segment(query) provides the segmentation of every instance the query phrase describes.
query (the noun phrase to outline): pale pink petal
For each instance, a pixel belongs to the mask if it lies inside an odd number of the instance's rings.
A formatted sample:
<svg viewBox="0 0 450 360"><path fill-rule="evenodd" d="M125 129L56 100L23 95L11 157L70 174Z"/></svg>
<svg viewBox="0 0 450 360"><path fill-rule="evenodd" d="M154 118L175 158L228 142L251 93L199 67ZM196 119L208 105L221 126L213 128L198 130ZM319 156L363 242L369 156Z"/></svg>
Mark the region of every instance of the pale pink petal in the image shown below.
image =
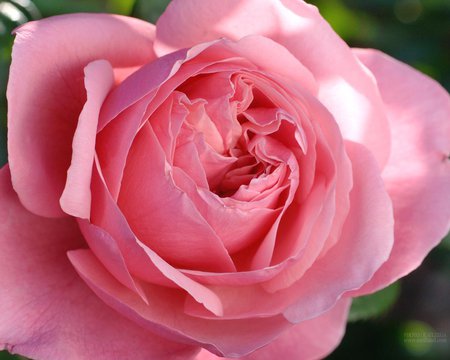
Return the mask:
<svg viewBox="0 0 450 360"><path fill-rule="evenodd" d="M193 181L184 173L178 169L174 169L174 178L177 182L190 197L195 206L220 238L228 252L231 255L252 243L264 237L280 210L275 210L263 207L259 208L246 209L240 206L239 202L234 202L232 206L225 204L222 199L208 190L198 189Z"/></svg>
<svg viewBox="0 0 450 360"><path fill-rule="evenodd" d="M330 310L316 318L304 321L294 326L285 332L278 338L266 346L254 352L247 356L240 358L243 360L262 360L285 359L305 360L322 359L334 350L340 342L344 334L345 330L350 303L350 299L342 299ZM204 349L203 348L194 360L219 360L225 358L220 358Z"/></svg>
<svg viewBox="0 0 450 360"><path fill-rule="evenodd" d="M114 74L111 66L107 61L101 60L90 63L85 69L85 84L87 95L87 100L80 115L77 127L74 136L72 146L72 161L67 173L67 178L66 185L60 200L61 208L68 214L77 217L87 219L90 217L91 194L90 189L90 185L95 148L98 118L103 102L114 83Z"/></svg>
<svg viewBox="0 0 450 360"><path fill-rule="evenodd" d="M114 89L106 99L99 118L99 132L97 140L97 149L100 161L106 181L114 199L117 199L120 189L123 171L130 147L142 122L155 113L164 102L182 82L191 76L191 72L195 72L208 65L204 63L196 64L187 71L178 71L181 63L191 58L184 50L160 58L142 67L126 79L118 87Z"/></svg>
<svg viewBox="0 0 450 360"><path fill-rule="evenodd" d="M205 306L208 310L215 314L222 314L220 300L211 290L186 276L163 259L150 248L137 239L129 227L127 222L108 192L104 183L99 176L98 167L96 166L93 173L93 208L92 217L93 227L82 223L82 229L87 241L98 258L117 280L140 295L143 301L147 303L147 298L142 293L140 286L130 277L134 276L148 282L185 290L187 293L177 293L176 298L184 298L186 294Z"/></svg>
<svg viewBox="0 0 450 360"><path fill-rule="evenodd" d="M339 240L344 223L349 211L350 205L349 194L353 185L351 164L345 151L344 144L340 136L339 129L333 119L323 106L313 99L309 99L308 108L317 139L315 147L315 182L307 198L301 202L292 204L288 210L278 232L278 236L282 239L290 239L279 244L275 250L273 264L290 258L294 261L287 270L282 273L283 282L279 282L276 278L265 284L265 288L273 292L278 290L281 285L287 287L298 280L310 266ZM304 174L307 169L299 173ZM309 146L310 151L313 146Z"/></svg>
<svg viewBox="0 0 450 360"><path fill-rule="evenodd" d="M220 141L224 149L232 148L241 133L241 127L235 116L233 110L232 97L237 90L233 85L232 77L233 73L224 69L224 71L209 74L203 77L194 77L185 82L179 90L185 93L191 100L198 99L198 101L206 100L204 107L211 120L221 135Z"/></svg>
<svg viewBox="0 0 450 360"><path fill-rule="evenodd" d="M102 266L89 250L78 250L69 252L69 257L79 273L96 294L112 307L127 317L135 321L144 327L176 341L182 341L189 344L199 345L219 355L235 357L243 356L254 350L263 346L271 341L290 326L284 317L280 315L266 318L259 318L231 321L206 320L186 315L182 310L183 304L174 289L158 287L156 296L151 296L152 292L151 284L149 285L148 298L149 304L144 303L141 298L115 280Z"/></svg>
<svg viewBox="0 0 450 360"><path fill-rule="evenodd" d="M143 120L144 114L148 104L148 99L144 98L139 101L122 112L111 122L97 134L96 143L96 153L102 169L103 176L114 199L117 200L122 180L123 172L130 147Z"/></svg>
<svg viewBox="0 0 450 360"><path fill-rule="evenodd" d="M0 256L0 348L38 360L131 358L136 359L184 360L195 357L196 348L172 342L144 329L113 311L99 299L83 282L76 273L67 258L66 251L84 246L82 237L73 219L46 219L29 213L20 203L11 185L8 166L0 170L0 245L1 249Z"/></svg>
<svg viewBox="0 0 450 360"><path fill-rule="evenodd" d="M171 170L150 124L146 123L142 128L136 138L130 151L124 174L121 191L118 203L133 231L139 239L166 260L175 266L183 268L192 268L200 270L212 270L222 272L235 271L234 265L223 244L214 231L195 207L190 198L173 183ZM185 256L187 250L190 256Z"/></svg>
<svg viewBox="0 0 450 360"><path fill-rule="evenodd" d="M229 167L233 159L227 158L217 153L208 142L212 140L217 140L218 147L222 145L221 137L214 125L205 111L203 102L197 102L193 104L185 97L184 104L180 104L184 109L184 111L174 109L174 113L164 121L160 118L156 117L152 123L153 126L161 127L158 123L165 122L169 122L169 126L179 129L178 134L173 134L175 146L173 149L173 155L168 159L174 166L174 170L179 167L191 177L197 185L204 188L209 188L207 175L211 172L210 168L216 169L217 166L221 169ZM192 121L196 121L198 126L205 127L202 129L194 129L195 125ZM179 118L182 113L184 118ZM173 120L174 124L170 124Z"/></svg>
<svg viewBox="0 0 450 360"><path fill-rule="evenodd" d="M274 266L256 270L248 271L243 271L224 273L211 272L191 270L182 269L181 272L194 280L206 285L242 286L258 283L269 280L289 265L287 262Z"/></svg>
<svg viewBox="0 0 450 360"><path fill-rule="evenodd" d="M207 103L207 99L191 99L195 101L185 100L185 105L189 110L189 115L186 120L186 125L189 125L191 129L195 129L197 133L201 133L202 136L207 144L218 153L224 153L225 149L224 144L218 125L216 125L217 121L214 117L214 113L210 114L206 111L205 106Z"/></svg>
<svg viewBox="0 0 450 360"><path fill-rule="evenodd" d="M85 236L88 243L93 239L92 249L104 266L108 268L107 260L101 256L106 256L111 252L108 248L102 249L102 242L95 239L98 236L102 236L102 232L106 233L111 237L110 241L115 241L119 250L119 255L123 256L126 267L130 272L130 274L146 281L167 286L173 286L172 282L166 277L162 273L150 260L138 243L126 220L108 190L104 181L101 177L97 160L93 169L92 183L92 211L90 220L93 226L84 228ZM112 243L111 248L114 261L122 261L113 253L116 252ZM97 250L96 242L100 245ZM121 278L115 274L116 278Z"/></svg>
<svg viewBox="0 0 450 360"><path fill-rule="evenodd" d="M113 67L127 67L141 65L155 58L152 48L154 33L154 25L135 19L112 15L98 14L79 14L58 16L27 24L16 30L16 40L13 48L12 61L7 93L8 98L9 140L9 159L14 187L25 207L35 213L47 216L59 216L64 215L58 203L66 181L66 172L70 165L72 139L78 119L86 100L86 93L83 82L83 68L92 61L102 59L109 61Z"/></svg>
<svg viewBox="0 0 450 360"><path fill-rule="evenodd" d="M365 284L388 258L393 244L393 222L392 205L384 187L376 161L367 149L357 143L347 143L346 148L353 167L354 186L350 194L351 207L339 241L309 268L301 278L293 282L290 271L283 272L269 282L265 289L264 284L243 286L238 289L224 286L209 286L222 300L224 311L224 318L232 319L253 316L270 316L281 312L293 324L316 316L332 307L335 303L346 291L358 288ZM186 312L199 317L211 318L211 314L193 302L187 303Z"/></svg>
<svg viewBox="0 0 450 360"><path fill-rule="evenodd" d="M285 80L292 81L292 83L300 86L313 94L317 94L318 86L314 77L308 68L307 68L292 55L289 50L269 38L261 36L249 36L241 38L236 44L229 45L236 53L249 61L263 71L273 75L281 75ZM276 54L276 57L264 56L260 56L263 54Z"/></svg>
<svg viewBox="0 0 450 360"><path fill-rule="evenodd" d="M339 240L333 247L310 268L300 280L287 290L294 293L296 288L301 291L303 295L297 303L284 312L285 316L290 319L295 320L304 316L313 309L319 309L325 305L332 303L334 296L340 297L346 289L354 289L367 282L379 268L388 258L394 242L392 204L379 173L378 164L369 151L364 147L356 143L346 142L346 149L352 165L353 177L353 187L350 193L350 210ZM311 300L307 294L322 293L319 301Z"/></svg>
<svg viewBox="0 0 450 360"><path fill-rule="evenodd" d="M256 37L237 43L224 40L202 45L189 50L181 50L167 55L143 67L131 75L108 96L100 114L98 144L99 158L104 170L105 178L115 199L119 190L122 177L123 167L132 140L142 120L153 114L175 88L181 85L189 87L189 81L182 83L201 72L214 73L226 71L231 72L246 66L255 69L255 65L238 57L250 53L246 46L250 43L263 44L265 49L282 50L288 55L285 61L277 63L275 67L279 73L283 74L286 82L287 70L291 70L297 74L296 80L304 87L315 91L314 80L306 69L291 55L283 48L267 39ZM236 136L236 123L225 127L216 122L216 125L221 132L228 145ZM269 66L270 62L258 61L252 52L252 59L264 70L271 70ZM207 110L224 111L216 104L211 104ZM231 136L223 133L231 129ZM231 122L227 120L222 123Z"/></svg>
<svg viewBox="0 0 450 360"><path fill-rule="evenodd" d="M179 69L180 63L187 58L186 50L181 50L156 59L143 66L128 77L116 88L111 93L106 100L100 116L99 125L99 130L101 130L111 121L117 117L120 113L146 96L150 94L154 96L157 89ZM175 90L172 87L171 91Z"/></svg>
<svg viewBox="0 0 450 360"><path fill-rule="evenodd" d="M180 133L184 122L188 114L188 110L184 104L184 102L189 102L189 99L183 94L177 91L173 91L169 96L155 111L148 120L152 126L163 151L165 152L165 156L169 163L173 163L174 156L177 144L177 138Z"/></svg>
<svg viewBox="0 0 450 360"><path fill-rule="evenodd" d="M116 241L105 231L98 227L89 223L88 221L79 219L78 222L80 229L90 249L114 277L126 287L140 295L143 301L147 302L147 300L143 289L138 281L132 277L126 265L125 260Z"/></svg>
<svg viewBox="0 0 450 360"><path fill-rule="evenodd" d="M322 105L308 94L300 92L300 98L303 102L298 101L296 108L303 128L302 135L296 136L292 148L308 149L305 154L298 154L300 165L300 185L296 195L296 202L289 205L282 217L280 223L270 235L272 239L276 236L278 238L270 264L274 265L287 259L296 261L298 266L287 271L293 274L292 282L298 280L314 261L325 246L337 238L347 215L349 206L348 194L352 185L350 164L345 154L343 143L337 126L334 120ZM291 136L293 132L290 128L288 132L281 132L280 141L286 143ZM305 174L309 174L314 182L312 189L310 184L305 186ZM311 125L315 131L310 130ZM338 202L339 206L334 205Z"/></svg>
<svg viewBox="0 0 450 360"><path fill-rule="evenodd" d="M406 65L380 52L372 50L355 50L356 54L374 75L377 80L388 114L392 131L392 153L387 166L383 172L383 177L394 206L395 230L395 241L393 250L389 259L375 275L371 282L356 293L361 294L375 291L386 286L417 268L431 249L437 245L450 229L450 98L448 93L436 82Z"/></svg>
<svg viewBox="0 0 450 360"><path fill-rule="evenodd" d="M253 139L257 140L255 150L258 156L266 161L279 161L284 163L288 166L290 171L289 180L289 191L284 202L282 211L280 215L272 225L272 227L259 246L252 259L250 267L252 270L264 268L271 265L271 261L273 257L273 253L277 239L276 234L278 230L278 226L282 218L283 214L292 202L299 187L299 167L298 160L295 156L292 150L287 148L276 140L259 135Z"/></svg>
<svg viewBox="0 0 450 360"><path fill-rule="evenodd" d="M302 1L290 0L231 0L227 1L217 0L194 0L188 1L176 0L171 2L157 23L157 33L155 43L155 51L160 55L201 43L225 37L232 40L238 40L249 35L263 35L282 45L299 60L315 77L319 88L318 97L334 115L339 124L345 138L362 143L373 152L380 165L385 165L389 152L389 130L381 99L377 91L376 84L347 46L320 15L316 8ZM275 62L275 58L271 57L271 63Z"/></svg>
<svg viewBox="0 0 450 360"><path fill-rule="evenodd" d="M248 61L264 72L283 77L286 80L295 84L299 84L305 89L313 94L317 94L317 85L315 80L313 74L284 47L269 38L262 36L246 36L244 35L242 39L234 37L230 39L240 41L230 41L227 39L221 39L221 43L228 49L232 51L231 56L240 56ZM274 54L276 53L278 57L273 57L261 56L261 54ZM158 49L161 44L157 43L155 48ZM166 25L163 21L158 24ZM196 45L196 42L192 42L191 45ZM220 36L209 39L214 40Z"/></svg>

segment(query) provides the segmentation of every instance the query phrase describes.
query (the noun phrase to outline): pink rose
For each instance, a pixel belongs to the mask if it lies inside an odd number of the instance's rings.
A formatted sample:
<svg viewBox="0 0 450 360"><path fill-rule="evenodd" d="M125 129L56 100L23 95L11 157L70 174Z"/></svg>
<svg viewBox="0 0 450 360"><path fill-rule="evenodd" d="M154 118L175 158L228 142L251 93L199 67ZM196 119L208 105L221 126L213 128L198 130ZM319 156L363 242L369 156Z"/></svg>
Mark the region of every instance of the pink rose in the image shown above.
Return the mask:
<svg viewBox="0 0 450 360"><path fill-rule="evenodd" d="M379 290L415 269L450 228L450 97L436 82L378 51L348 48L318 13L316 8L298 0L173 0L156 26L127 17L86 14L61 16L30 23L17 30L8 90L9 112L9 164L0 172L0 348L38 359L214 359L218 356L251 359L306 359L323 357L335 348L342 337L351 298Z"/></svg>

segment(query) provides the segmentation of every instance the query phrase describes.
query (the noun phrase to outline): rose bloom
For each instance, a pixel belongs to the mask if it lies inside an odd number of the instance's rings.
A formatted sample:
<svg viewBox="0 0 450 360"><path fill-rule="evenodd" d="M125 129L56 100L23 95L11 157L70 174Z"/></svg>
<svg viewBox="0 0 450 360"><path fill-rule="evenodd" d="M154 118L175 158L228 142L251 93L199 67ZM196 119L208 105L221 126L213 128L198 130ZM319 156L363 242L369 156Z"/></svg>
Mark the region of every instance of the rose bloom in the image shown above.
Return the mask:
<svg viewBox="0 0 450 360"><path fill-rule="evenodd" d="M336 347L343 335L351 298L378 291L416 268L450 228L450 97L435 81L376 50L350 49L332 30L314 7L299 0L174 0L155 26L136 19L111 15L78 14L54 17L27 24L17 29L8 89L8 136L9 164L0 171L0 348L36 359L215 359L219 357L253 359L308 359L324 357Z"/></svg>

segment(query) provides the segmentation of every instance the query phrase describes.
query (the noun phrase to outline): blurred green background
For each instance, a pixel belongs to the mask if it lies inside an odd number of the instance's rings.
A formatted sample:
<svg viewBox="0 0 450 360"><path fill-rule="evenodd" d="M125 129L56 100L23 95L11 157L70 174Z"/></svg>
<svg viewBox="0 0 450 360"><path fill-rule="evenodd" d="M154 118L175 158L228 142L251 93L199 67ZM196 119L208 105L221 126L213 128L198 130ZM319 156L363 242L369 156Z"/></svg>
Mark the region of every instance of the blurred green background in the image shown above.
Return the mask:
<svg viewBox="0 0 450 360"><path fill-rule="evenodd" d="M408 359L433 360L450 359L450 238L446 237L440 246L433 250L418 270L387 289L371 296L355 300L351 312L346 334L342 343L328 359L376 359L397 360ZM317 0L309 2L318 6L322 14L334 28L351 46L377 48L411 65L433 77L449 90L450 86L450 0ZM25 21L64 13L79 12L109 12L130 15L155 22L169 1L165 0L6 0L0 0L0 164L6 163L6 101L5 96L12 41L11 30ZM0 351L0 360L21 358Z"/></svg>

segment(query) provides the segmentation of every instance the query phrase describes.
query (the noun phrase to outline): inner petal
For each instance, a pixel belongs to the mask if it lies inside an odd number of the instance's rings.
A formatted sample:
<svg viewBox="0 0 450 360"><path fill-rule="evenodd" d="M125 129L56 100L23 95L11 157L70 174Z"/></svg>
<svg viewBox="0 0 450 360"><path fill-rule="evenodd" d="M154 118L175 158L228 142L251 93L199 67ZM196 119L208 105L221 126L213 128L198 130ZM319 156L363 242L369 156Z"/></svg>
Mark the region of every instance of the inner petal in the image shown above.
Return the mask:
<svg viewBox="0 0 450 360"><path fill-rule="evenodd" d="M141 241L150 247L171 264L183 268L191 268L215 271L234 271L234 266L222 242L211 227L205 220L186 193L177 188L172 179L170 166L167 162L149 122L140 131L131 148L124 174L122 189L118 203L132 229ZM186 257L186 248L190 253Z"/></svg>
<svg viewBox="0 0 450 360"><path fill-rule="evenodd" d="M229 253L234 254L252 246L263 239L280 214L289 193L296 190L290 189L292 178L296 189L298 182L298 164L295 157L306 150L306 140L298 121L274 103L262 90L258 89L250 75L242 73L228 74L203 75L195 77L192 84L185 84L177 90L183 91L190 104L184 101L189 112L178 137L174 160L174 181L180 189L187 193L201 214L223 242ZM199 162L206 177L208 185L194 177L192 167L199 166ZM226 89L221 91L212 87L215 79ZM290 132L286 147L283 143L286 132ZM301 150L293 152L289 149L290 145ZM225 138L222 142L217 140L219 135ZM227 131L224 130L223 121L228 125ZM214 111L218 109L226 109L218 113Z"/></svg>

